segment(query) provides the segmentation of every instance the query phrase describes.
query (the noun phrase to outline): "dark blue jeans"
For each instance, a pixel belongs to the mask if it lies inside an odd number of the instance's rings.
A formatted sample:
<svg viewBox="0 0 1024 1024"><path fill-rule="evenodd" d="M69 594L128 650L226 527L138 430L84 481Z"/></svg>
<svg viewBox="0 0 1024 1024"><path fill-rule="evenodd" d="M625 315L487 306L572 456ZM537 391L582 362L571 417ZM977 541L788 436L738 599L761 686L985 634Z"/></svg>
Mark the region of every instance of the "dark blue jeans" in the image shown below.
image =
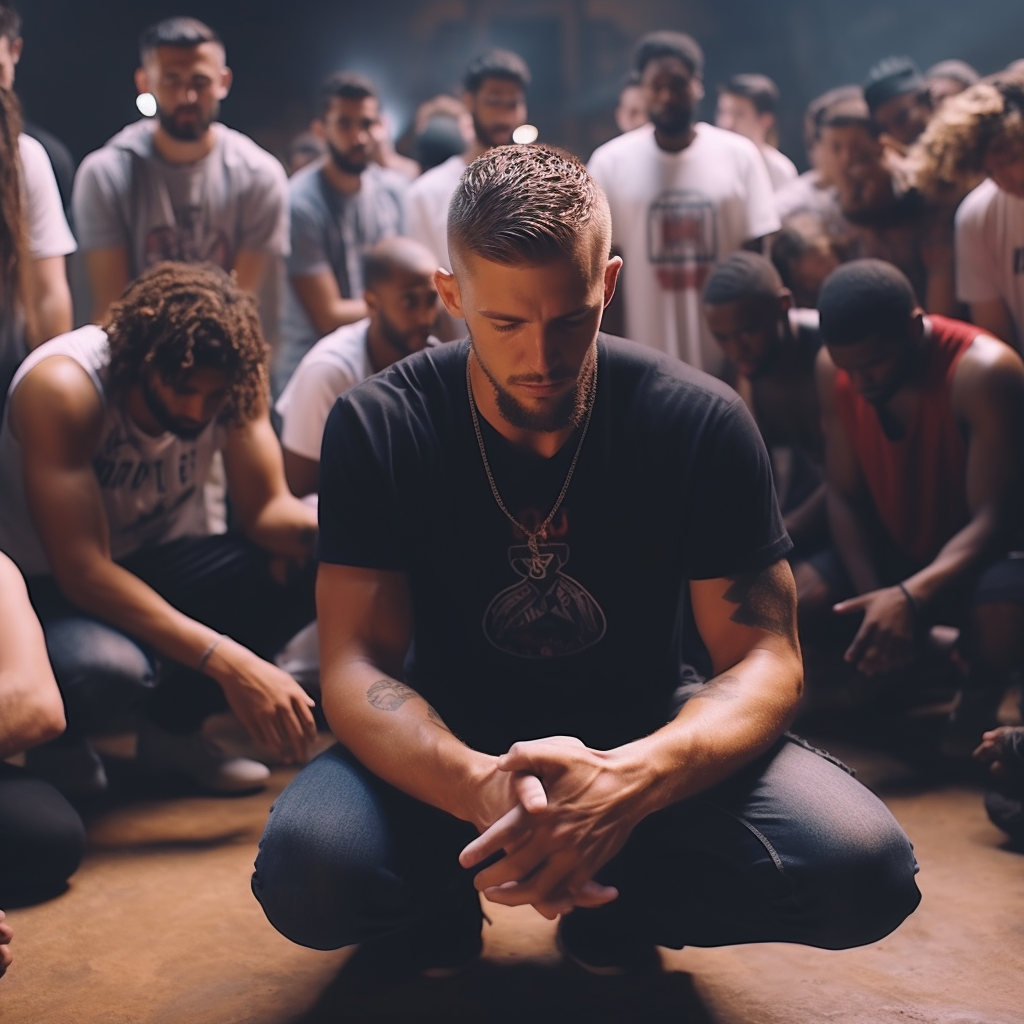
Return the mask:
<svg viewBox="0 0 1024 1024"><path fill-rule="evenodd" d="M221 690L212 679L193 669L155 656L142 645L109 624L96 619L64 598L51 577L37 577L27 580L33 605L43 625L48 651L65 704L68 726L63 742L69 742L86 734L124 727L124 719L143 708L149 718L170 732L187 733L199 727L206 717L227 707ZM137 552L121 563L180 611L241 643L262 657L271 659L294 634L315 618L313 562L283 584L271 579L268 554L235 533L205 537L184 538Z"/></svg>
<svg viewBox="0 0 1024 1024"><path fill-rule="evenodd" d="M917 867L910 842L882 802L839 765L793 738L782 738L773 749L712 790L650 816L637 827L621 852L597 876L620 889L617 913L627 914L633 928L656 944L674 948L782 940L836 950L877 941L894 929L918 906ZM292 941L316 949L333 949L405 929L469 891L473 878L457 864L458 852L475 834L473 827L411 798L370 774L339 744L308 764L275 802L261 842L251 887L272 925Z"/></svg>

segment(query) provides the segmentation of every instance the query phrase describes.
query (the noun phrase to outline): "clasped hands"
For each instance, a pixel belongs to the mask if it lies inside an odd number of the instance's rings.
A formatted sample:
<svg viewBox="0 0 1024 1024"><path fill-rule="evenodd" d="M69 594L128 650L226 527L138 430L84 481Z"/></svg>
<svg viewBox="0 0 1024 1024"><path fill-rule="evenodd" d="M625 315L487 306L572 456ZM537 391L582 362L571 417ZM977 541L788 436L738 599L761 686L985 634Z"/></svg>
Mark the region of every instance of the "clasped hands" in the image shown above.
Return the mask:
<svg viewBox="0 0 1024 1024"><path fill-rule="evenodd" d="M489 901L511 906L530 904L549 920L578 907L599 907L617 898L618 890L594 881L595 873L621 849L641 817L642 773L614 751L595 751L573 737L551 737L516 743L497 762L498 782L503 775L511 784L516 803L461 852L460 864L470 869L501 853L505 855L479 872L474 883Z"/></svg>

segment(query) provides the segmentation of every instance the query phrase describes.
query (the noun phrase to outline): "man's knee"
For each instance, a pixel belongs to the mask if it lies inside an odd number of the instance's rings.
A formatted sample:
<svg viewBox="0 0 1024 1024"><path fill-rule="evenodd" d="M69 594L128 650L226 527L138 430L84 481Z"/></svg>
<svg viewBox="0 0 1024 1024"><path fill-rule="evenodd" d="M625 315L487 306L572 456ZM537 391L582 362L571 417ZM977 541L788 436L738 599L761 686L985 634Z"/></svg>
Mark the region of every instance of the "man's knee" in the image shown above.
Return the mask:
<svg viewBox="0 0 1024 1024"><path fill-rule="evenodd" d="M148 657L136 643L116 629L84 616L68 616L43 621L48 651L65 704L69 730L79 733L103 731L143 702L155 685L154 669Z"/></svg>

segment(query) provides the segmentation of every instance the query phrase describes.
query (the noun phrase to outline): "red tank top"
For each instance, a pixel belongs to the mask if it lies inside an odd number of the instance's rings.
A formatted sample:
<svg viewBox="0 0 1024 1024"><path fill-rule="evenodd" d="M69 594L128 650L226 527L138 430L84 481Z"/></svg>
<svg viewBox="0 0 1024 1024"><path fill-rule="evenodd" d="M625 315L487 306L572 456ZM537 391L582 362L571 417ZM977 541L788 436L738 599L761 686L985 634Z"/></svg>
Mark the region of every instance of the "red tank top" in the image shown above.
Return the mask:
<svg viewBox="0 0 1024 1024"><path fill-rule="evenodd" d="M937 315L927 317L932 327L928 345L929 361L915 415L901 440L893 441L885 436L874 407L856 392L844 370L838 371L835 380L836 409L855 449L863 476L882 522L896 545L919 567L931 562L944 544L970 520L966 494L967 447L951 406L952 382L961 357L981 331L974 325Z"/></svg>

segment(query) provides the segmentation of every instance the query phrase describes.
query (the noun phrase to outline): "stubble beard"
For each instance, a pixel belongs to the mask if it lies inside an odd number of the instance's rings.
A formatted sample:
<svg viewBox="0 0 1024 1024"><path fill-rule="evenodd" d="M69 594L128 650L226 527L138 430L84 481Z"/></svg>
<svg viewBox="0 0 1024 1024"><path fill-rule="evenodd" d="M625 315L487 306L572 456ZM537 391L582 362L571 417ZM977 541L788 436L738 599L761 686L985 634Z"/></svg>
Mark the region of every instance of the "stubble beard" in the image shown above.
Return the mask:
<svg viewBox="0 0 1024 1024"><path fill-rule="evenodd" d="M481 358L474 342L470 339L473 355L494 390L499 413L505 421L515 428L544 433L555 433L568 428L577 429L582 425L586 418L594 398L594 382L596 371L596 345L589 348L576 381L556 405L547 410L535 411L524 406L493 374Z"/></svg>

